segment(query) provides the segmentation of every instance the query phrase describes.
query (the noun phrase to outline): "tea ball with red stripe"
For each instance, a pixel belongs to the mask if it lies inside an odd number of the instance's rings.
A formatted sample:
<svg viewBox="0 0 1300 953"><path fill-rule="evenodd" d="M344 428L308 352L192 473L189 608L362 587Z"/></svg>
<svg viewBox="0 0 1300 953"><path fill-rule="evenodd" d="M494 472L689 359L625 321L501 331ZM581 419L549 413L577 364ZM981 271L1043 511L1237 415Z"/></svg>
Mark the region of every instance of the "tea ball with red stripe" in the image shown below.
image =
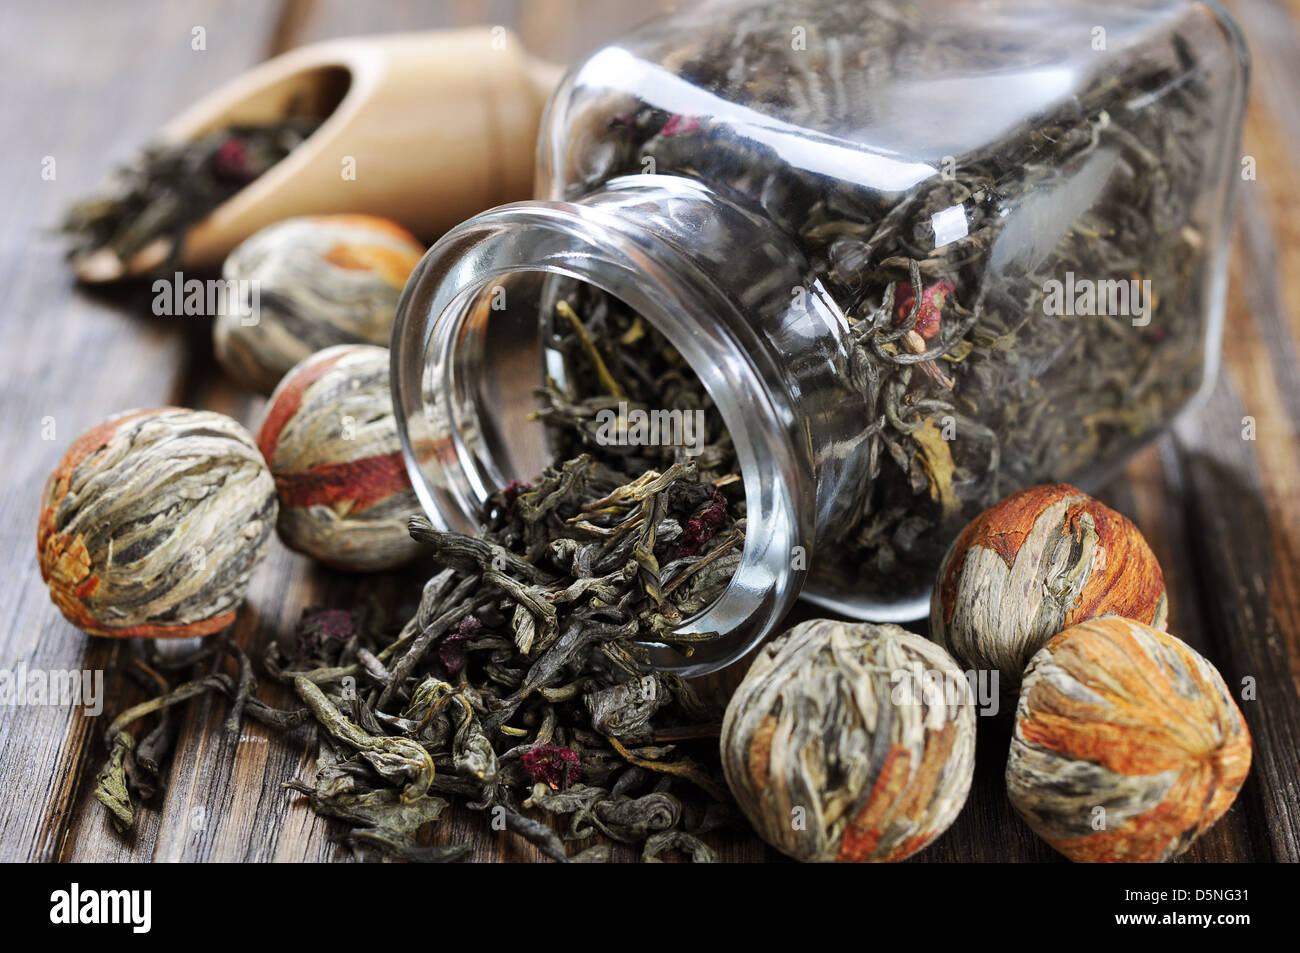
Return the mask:
<svg viewBox="0 0 1300 953"><path fill-rule="evenodd" d="M783 853L806 862L885 862L902 860L925 847L950 825L963 807L972 781L976 732L973 693L964 673L942 648L895 625L814 620L800 624L761 649L726 709L720 745L724 773L735 799L760 836Z"/></svg>
<svg viewBox="0 0 1300 953"><path fill-rule="evenodd" d="M407 521L421 510L404 465L390 391L389 350L372 345L340 345L315 353L291 369L272 394L257 441L274 477L280 508L277 527L282 540L290 547L335 568L366 571L393 568L409 562L422 548L409 534Z"/></svg>
<svg viewBox="0 0 1300 953"><path fill-rule="evenodd" d="M1156 628L1118 616L1107 616L1080 623L1056 635L1034 656L1023 677L1006 774L1008 795L1013 805L1040 837L1067 857L1079 862L1156 862L1176 859L1231 806L1249 770L1252 746L1245 720L1223 679L1212 664L1180 640Z"/></svg>

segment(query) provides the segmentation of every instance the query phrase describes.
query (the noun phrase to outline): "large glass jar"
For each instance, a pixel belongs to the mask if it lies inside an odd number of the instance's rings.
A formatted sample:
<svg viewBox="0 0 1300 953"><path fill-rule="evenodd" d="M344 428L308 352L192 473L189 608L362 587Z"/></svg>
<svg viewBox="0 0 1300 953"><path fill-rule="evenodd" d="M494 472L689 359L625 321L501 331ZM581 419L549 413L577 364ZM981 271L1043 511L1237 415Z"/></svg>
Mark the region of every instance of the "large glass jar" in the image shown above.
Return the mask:
<svg viewBox="0 0 1300 953"><path fill-rule="evenodd" d="M473 532L485 497L513 478L527 479L554 459L548 431L528 414L543 374L564 381L565 358L553 345L554 301L580 282L633 308L687 360L720 413L735 449L747 510L746 546L729 589L683 630L721 633L687 659L664 647L656 661L692 673L732 661L768 632L798 595L863 619L904 620L924 616L934 574L948 544L968 518L1020 486L1060 479L1093 488L1209 385L1217 363L1225 286L1226 246L1247 76L1246 55L1236 28L1217 5L1181 0L953 2L949 0L721 0L686 6L597 51L570 71L552 98L539 145L538 200L496 208L457 226L432 248L407 287L394 336L394 387L412 475L430 518L444 527Z"/></svg>

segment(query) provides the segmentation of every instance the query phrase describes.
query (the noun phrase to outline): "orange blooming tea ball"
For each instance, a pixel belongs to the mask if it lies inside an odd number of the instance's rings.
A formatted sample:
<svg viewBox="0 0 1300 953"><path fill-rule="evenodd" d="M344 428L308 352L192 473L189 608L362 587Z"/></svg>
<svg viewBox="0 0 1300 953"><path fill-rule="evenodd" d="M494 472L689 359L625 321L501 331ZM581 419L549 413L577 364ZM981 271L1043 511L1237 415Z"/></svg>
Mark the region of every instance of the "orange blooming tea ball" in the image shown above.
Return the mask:
<svg viewBox="0 0 1300 953"><path fill-rule="evenodd" d="M1153 862L1176 859L1231 806L1249 770L1252 744L1244 719L1219 673L1207 660L1178 639L1158 629L1113 615L1082 622L1056 635L1033 658L1023 677L1006 774L1009 799L1038 835L1074 861Z"/></svg>
<svg viewBox="0 0 1300 953"><path fill-rule="evenodd" d="M722 764L731 791L752 825L768 843L797 860L816 862L876 862L901 860L925 847L952 823L964 804L974 774L975 718L970 687L963 672L942 648L895 625L814 620L800 624L761 649L726 709L721 738Z"/></svg>
<svg viewBox="0 0 1300 953"><path fill-rule="evenodd" d="M354 570L376 570L396 567L408 562L423 549L409 534L408 520L421 511L405 467L391 399L388 349L369 345L341 345L316 353L292 369L272 394L259 435L259 444L272 472L280 502L278 531L285 544L334 567Z"/></svg>
<svg viewBox="0 0 1300 953"><path fill-rule="evenodd" d="M232 251L223 268L223 276L242 295L240 307L226 307L213 324L216 357L233 380L253 390L268 394L289 368L316 351L343 343L389 344L398 298L409 276L426 249L398 224L375 216L345 214L287 219L261 230Z"/></svg>
<svg viewBox="0 0 1300 953"><path fill-rule="evenodd" d="M930 623L932 638L946 647L965 668L998 670L1003 689L1014 689L1028 660L1052 636L1074 623L1111 612L1164 629L1166 622L1166 593L1161 567L1139 530L1128 519L1068 484L1030 487L1009 496L973 520L952 545L941 567L932 599Z"/></svg>
<svg viewBox="0 0 1300 953"><path fill-rule="evenodd" d="M165 408L124 413L95 427L77 439L46 482L37 536L38 562L53 601L72 623L95 636L200 637L231 625L245 597L253 568L266 554L277 510L274 482L249 432L233 419L214 412Z"/></svg>

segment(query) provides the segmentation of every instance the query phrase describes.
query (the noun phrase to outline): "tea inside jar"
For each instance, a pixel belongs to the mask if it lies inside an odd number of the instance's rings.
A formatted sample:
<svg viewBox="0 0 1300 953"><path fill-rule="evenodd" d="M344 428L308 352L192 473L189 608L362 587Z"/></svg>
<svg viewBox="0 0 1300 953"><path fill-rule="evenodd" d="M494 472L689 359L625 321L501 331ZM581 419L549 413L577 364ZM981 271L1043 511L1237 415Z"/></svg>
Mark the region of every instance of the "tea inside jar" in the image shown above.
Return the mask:
<svg viewBox="0 0 1300 953"><path fill-rule="evenodd" d="M479 543L461 534L423 530L420 537L434 542L439 554L488 541L536 567L530 580L540 588L526 599L557 601L556 592L569 586L600 592L589 604L607 607L630 627L627 641L655 641L674 646L689 658L692 645L719 633L678 634L675 626L710 606L727 587L739 561L745 538L745 504L736 455L723 421L701 381L662 334L620 300L586 283L565 281L549 319L544 321L548 366L555 370L536 391L539 407L531 412L517 406L505 412L526 415L545 424L553 464L528 483L514 481L486 501Z"/></svg>
<svg viewBox="0 0 1300 953"><path fill-rule="evenodd" d="M695 179L780 226L807 260L806 287L824 286L844 314L852 383L867 405L861 433L831 453L865 459L859 479L841 492L844 517L820 529L805 594L828 606L871 618L918 617L947 544L969 519L1009 493L1039 482L1096 484L1193 399L1202 386L1214 343L1215 285L1224 166L1213 132L1232 108L1228 60L1199 57L1220 28L1194 5L1148 4L1122 18L1107 10L1111 47L1090 48L1086 10L1064 7L1052 31L1033 4L992 5L982 28L972 29L960 9L936 14L931 5L875 0L868 3L708 3L648 27L632 43L598 53L576 79L565 129L554 144L548 195L577 201L613 178L647 172ZM875 615L875 608L910 600L916 613Z"/></svg>

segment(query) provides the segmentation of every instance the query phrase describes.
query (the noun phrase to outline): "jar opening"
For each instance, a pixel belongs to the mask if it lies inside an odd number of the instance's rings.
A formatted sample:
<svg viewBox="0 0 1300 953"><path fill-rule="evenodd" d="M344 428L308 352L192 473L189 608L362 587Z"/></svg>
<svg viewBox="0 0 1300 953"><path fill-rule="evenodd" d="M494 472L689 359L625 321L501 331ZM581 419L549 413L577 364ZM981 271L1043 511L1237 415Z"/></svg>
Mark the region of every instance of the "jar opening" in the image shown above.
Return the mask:
<svg viewBox="0 0 1300 953"><path fill-rule="evenodd" d="M529 414L540 405L535 390L548 375L563 388L567 371L548 336L546 319L565 290L582 287L630 309L678 352L712 401L733 442L746 509L745 546L730 584L712 604L676 627L678 636L718 634L693 642L687 651L659 642L649 646L655 667L697 675L730 663L769 632L796 598L806 564L791 555L808 545L811 529L798 488L808 485L808 467L785 432L770 422L789 418L737 342L728 338L707 293L682 282L641 250L627 247L619 234L592 230L591 210L549 203L521 203L488 212L452 231L432 249L408 285L398 309L393 362L394 395L410 474L430 519L448 529L473 534L487 496L516 480L529 481L561 456L545 423Z"/></svg>

